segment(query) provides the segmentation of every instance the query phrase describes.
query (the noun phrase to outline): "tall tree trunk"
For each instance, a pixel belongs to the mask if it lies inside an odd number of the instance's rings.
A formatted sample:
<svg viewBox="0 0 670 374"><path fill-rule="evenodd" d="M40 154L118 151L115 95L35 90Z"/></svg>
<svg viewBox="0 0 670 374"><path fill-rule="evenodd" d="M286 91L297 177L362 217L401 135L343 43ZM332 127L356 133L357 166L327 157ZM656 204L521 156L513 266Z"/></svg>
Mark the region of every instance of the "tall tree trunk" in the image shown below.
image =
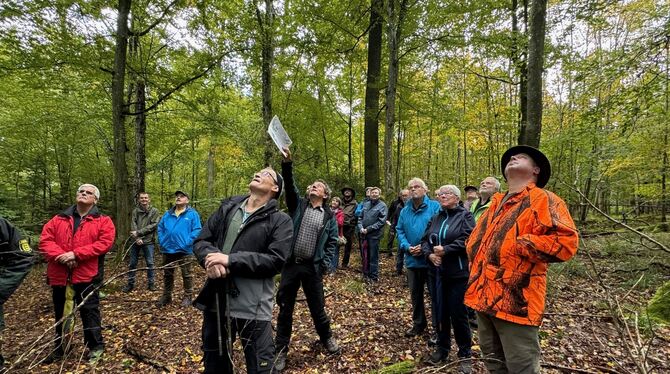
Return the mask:
<svg viewBox="0 0 670 374"><path fill-rule="evenodd" d="M135 197L140 192L145 191L146 165L145 138L146 140L146 115L144 111L146 106L146 88L144 79L141 79L136 82L136 100L135 111L138 113L135 118L135 144L136 152L135 175Z"/></svg>
<svg viewBox="0 0 670 374"><path fill-rule="evenodd" d="M116 34L116 44L114 58L114 72L112 82L112 118L114 142L114 150L113 161L116 192L115 197L115 204L116 210L115 214L116 222L117 241L126 236L129 231L130 206L128 179L128 172L126 160L127 145L126 141L125 118L126 105L124 101L124 89L128 36L128 17L131 5L131 0L119 0Z"/></svg>
<svg viewBox="0 0 670 374"><path fill-rule="evenodd" d="M272 77L274 58L274 9L272 0L265 0L265 11L263 15L256 4L256 11L257 19L261 32L262 62L262 70L261 74L262 80L262 109L263 123L261 126L261 132L265 141L264 157L265 165L269 165L273 154L273 143L266 131L266 129L270 122L273 116L272 105Z"/></svg>
<svg viewBox="0 0 670 374"><path fill-rule="evenodd" d="M527 69L526 60L527 54L526 33L519 30L517 11L518 13L518 0L512 0L511 10L512 18L512 42L511 57L515 72L519 80L518 86L519 106L519 115L518 124L519 133L518 142L521 143L521 134L525 134L528 120L527 117ZM525 26L527 23L527 1L523 0L523 20Z"/></svg>
<svg viewBox="0 0 670 374"><path fill-rule="evenodd" d="M369 30L368 50L367 81L365 99L365 131L364 135L365 163L365 182L366 186L379 186L379 121L378 117L379 107L379 81L381 65L382 39L382 18L380 12L383 8L383 0L371 0L370 31Z"/></svg>
<svg viewBox="0 0 670 374"><path fill-rule="evenodd" d="M667 176L669 168L668 164L669 160L669 150L668 152L669 145L668 132L670 132L670 53L670 38L666 38L666 71L665 94L665 131L663 131L663 156L661 177L662 181L661 186L661 223L667 223L667 208L668 204L667 197ZM664 225L665 231L668 231L668 226Z"/></svg>
<svg viewBox="0 0 670 374"><path fill-rule="evenodd" d="M216 145L216 135L212 133L210 136L210 143L208 152L207 167L207 198L210 199L214 198L215 194L216 172L215 153Z"/></svg>
<svg viewBox="0 0 670 374"><path fill-rule="evenodd" d="M399 61L398 58L398 53L401 37L402 26L407 7L407 0L401 0L400 6L400 10L396 12L396 0L387 0L387 7L388 25L387 32L389 55L388 80L386 94L386 122L384 138L384 156L385 178L385 187L387 196L394 196L397 187L393 185L392 161L393 149L392 151L394 133L395 119L395 108Z"/></svg>
<svg viewBox="0 0 670 374"><path fill-rule="evenodd" d="M520 134L520 144L524 144L539 147L541 134L542 122L542 78L544 58L544 50L546 19L546 0L533 0L531 8L530 19L528 58L528 103L527 112L528 122L525 131Z"/></svg>
<svg viewBox="0 0 670 374"><path fill-rule="evenodd" d="M348 129L348 177L351 182L353 175L352 141L353 119L353 101L354 97L353 88L353 81L354 77L353 72L353 64L350 60L349 68L349 100Z"/></svg>

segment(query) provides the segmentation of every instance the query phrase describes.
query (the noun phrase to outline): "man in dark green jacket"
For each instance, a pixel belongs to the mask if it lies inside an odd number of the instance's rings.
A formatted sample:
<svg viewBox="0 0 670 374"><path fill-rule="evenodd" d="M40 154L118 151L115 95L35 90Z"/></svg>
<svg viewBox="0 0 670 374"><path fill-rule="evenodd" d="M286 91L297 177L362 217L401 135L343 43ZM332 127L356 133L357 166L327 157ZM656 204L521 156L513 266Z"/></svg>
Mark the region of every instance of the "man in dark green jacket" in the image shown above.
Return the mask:
<svg viewBox="0 0 670 374"><path fill-rule="evenodd" d="M293 239L289 258L281 273L281 280L277 296L279 311L277 322L276 346L277 356L275 367L279 371L284 369L292 331L293 315L297 293L302 283L303 289L314 325L322 343L329 353L336 353L340 350L330 328L330 320L325 311L325 300L323 286L323 274L328 270L338 242L338 230L336 220L326 203L332 193L326 182L316 179L308 189L308 198L301 198L302 190L297 188L294 181L291 154L288 148L284 148L285 157L282 163L282 175L286 184L285 193L289 214L293 220Z"/></svg>
<svg viewBox="0 0 670 374"><path fill-rule="evenodd" d="M5 219L0 218L0 372L3 372L4 363L4 359L1 353L2 345L2 332L4 329L4 304L7 300L19 286L31 268L34 259L33 252L26 240L21 238L19 231Z"/></svg>
<svg viewBox="0 0 670 374"><path fill-rule="evenodd" d="M147 266L147 286L150 291L155 291L156 288L154 279L154 245L157 227L161 216L158 210L150 205L150 198L148 193L144 192L139 192L137 198L137 204L132 213L131 229L130 234L133 238L134 242L130 249L130 259L127 285L123 288L123 292L129 292L133 290L135 284L136 270L139 258L139 253L142 252Z"/></svg>

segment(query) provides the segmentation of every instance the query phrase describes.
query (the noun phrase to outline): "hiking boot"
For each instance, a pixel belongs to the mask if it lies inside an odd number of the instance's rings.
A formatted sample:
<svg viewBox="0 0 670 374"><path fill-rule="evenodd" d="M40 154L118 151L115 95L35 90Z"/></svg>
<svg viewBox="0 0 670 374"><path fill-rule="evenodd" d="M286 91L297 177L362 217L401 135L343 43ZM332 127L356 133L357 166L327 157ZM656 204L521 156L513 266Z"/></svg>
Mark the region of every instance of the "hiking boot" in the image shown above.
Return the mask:
<svg viewBox="0 0 670 374"><path fill-rule="evenodd" d="M172 302L172 298L167 296L162 296L156 304L159 307L163 307L167 305Z"/></svg>
<svg viewBox="0 0 670 374"><path fill-rule="evenodd" d="M101 361L103 358L104 349L102 348L97 348L90 351L88 357L88 363L91 365L97 365L99 361Z"/></svg>
<svg viewBox="0 0 670 374"><path fill-rule="evenodd" d="M430 364L435 366L444 364L448 362L448 352L446 352L440 348L436 348L430 355L426 361L426 363Z"/></svg>
<svg viewBox="0 0 670 374"><path fill-rule="evenodd" d="M340 350L340 348L336 340L332 337L329 337L324 343L323 341L323 345L328 352L332 354L338 353Z"/></svg>
<svg viewBox="0 0 670 374"><path fill-rule="evenodd" d="M433 346L437 345L438 338L437 333L432 333L429 338L428 340L428 344L429 346Z"/></svg>
<svg viewBox="0 0 670 374"><path fill-rule="evenodd" d="M280 371L284 370L284 369L286 365L287 356L286 349L283 349L278 353L276 355L274 367L275 371L279 372Z"/></svg>
<svg viewBox="0 0 670 374"><path fill-rule="evenodd" d="M122 292L127 293L131 292L134 288L134 286L130 284L126 284L122 289Z"/></svg>
<svg viewBox="0 0 670 374"><path fill-rule="evenodd" d="M47 364L49 364L60 361L63 359L64 353L62 349L54 349L42 362L42 363Z"/></svg>
<svg viewBox="0 0 670 374"><path fill-rule="evenodd" d="M406 337L413 337L419 335L423 332L423 330L425 329L414 326L413 327L406 331L404 335Z"/></svg>
<svg viewBox="0 0 670 374"><path fill-rule="evenodd" d="M149 291L153 291L152 292L157 290L157 289L156 285L152 283L153 284L149 284L147 288Z"/></svg>
<svg viewBox="0 0 670 374"><path fill-rule="evenodd" d="M459 373L464 374L471 374L472 372L472 362L470 358L459 358L463 361L460 361L459 366Z"/></svg>

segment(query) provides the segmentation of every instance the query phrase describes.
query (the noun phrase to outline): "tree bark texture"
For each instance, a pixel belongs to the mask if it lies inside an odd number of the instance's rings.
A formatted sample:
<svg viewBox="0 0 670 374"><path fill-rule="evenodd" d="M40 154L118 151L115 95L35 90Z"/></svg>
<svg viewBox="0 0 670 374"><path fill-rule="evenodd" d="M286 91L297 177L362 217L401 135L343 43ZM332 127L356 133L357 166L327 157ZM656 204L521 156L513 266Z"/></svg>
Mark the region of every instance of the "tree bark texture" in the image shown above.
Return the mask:
<svg viewBox="0 0 670 374"><path fill-rule="evenodd" d="M128 173L126 159L127 145L126 141L125 118L124 114L126 107L124 100L124 88L128 38L128 17L131 6L131 0L119 0L115 47L113 76L112 83L112 118L114 141L114 153L113 158L115 186L116 190L115 199L115 220L117 236L117 241L124 237L129 231L130 207Z"/></svg>
<svg viewBox="0 0 670 374"><path fill-rule="evenodd" d="M372 0L371 5L370 26L368 45L368 58L367 81L365 99L365 125L364 136L365 182L366 186L379 186L379 181L379 96L380 86L379 81L381 65L382 39L382 18L380 12L383 8L383 0Z"/></svg>
<svg viewBox="0 0 670 374"><path fill-rule="evenodd" d="M530 12L530 19L528 57L528 103L527 112L528 122L525 131L520 134L520 143L539 148L541 135L542 121L542 78L544 58L544 50L546 19L546 0L533 0Z"/></svg>
<svg viewBox="0 0 670 374"><path fill-rule="evenodd" d="M388 78L386 93L386 119L384 139L384 162L385 182L384 184L387 196L394 196L397 189L393 184L392 160L393 152L393 142L395 122L395 112L399 61L398 56L398 52L401 39L401 30L407 7L407 0L401 0L399 10L396 9L396 0L387 0L387 7L388 25L387 32L389 55Z"/></svg>
<svg viewBox="0 0 670 374"><path fill-rule="evenodd" d="M262 109L263 123L261 127L261 133L264 134L263 138L265 143L264 158L265 165L270 165L273 153L272 151L274 146L271 139L267 133L266 128L269 124L273 116L272 103L272 77L274 58L274 9L272 0L265 0L265 12L262 16L259 9L256 5L256 12L257 18L261 32L262 62L261 61L262 69L261 75L262 79Z"/></svg>

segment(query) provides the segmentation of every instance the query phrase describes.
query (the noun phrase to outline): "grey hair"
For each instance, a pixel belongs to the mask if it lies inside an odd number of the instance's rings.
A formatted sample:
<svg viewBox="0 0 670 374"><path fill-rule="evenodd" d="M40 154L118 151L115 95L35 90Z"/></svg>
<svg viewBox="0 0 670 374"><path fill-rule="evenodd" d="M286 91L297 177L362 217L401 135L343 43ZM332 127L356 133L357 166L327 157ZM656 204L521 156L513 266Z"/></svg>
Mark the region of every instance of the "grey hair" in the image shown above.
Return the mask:
<svg viewBox="0 0 670 374"><path fill-rule="evenodd" d="M315 183L318 182L322 183L325 187L325 191L327 196L326 199L326 200L330 199L332 191L328 184L322 179L317 179L313 182Z"/></svg>
<svg viewBox="0 0 670 374"><path fill-rule="evenodd" d="M459 188L457 186L453 185L444 185L439 188L440 193L441 191L450 192L457 196L460 200L461 196L461 192Z"/></svg>
<svg viewBox="0 0 670 374"><path fill-rule="evenodd" d="M96 197L96 200L99 200L100 196L100 192L98 188L95 185L91 184L83 184L79 186L77 190L77 194L83 187L88 187L93 188L94 192L94 196Z"/></svg>
<svg viewBox="0 0 670 374"><path fill-rule="evenodd" d="M428 188L425 182L421 179L417 177L413 177L415 178L410 179L407 186L408 188L415 182L420 184L423 189L428 190Z"/></svg>
<svg viewBox="0 0 670 374"><path fill-rule="evenodd" d="M495 187L497 192L500 192L501 190L501 185L500 181L496 178L492 176L490 176L486 178L492 178L495 182Z"/></svg>

